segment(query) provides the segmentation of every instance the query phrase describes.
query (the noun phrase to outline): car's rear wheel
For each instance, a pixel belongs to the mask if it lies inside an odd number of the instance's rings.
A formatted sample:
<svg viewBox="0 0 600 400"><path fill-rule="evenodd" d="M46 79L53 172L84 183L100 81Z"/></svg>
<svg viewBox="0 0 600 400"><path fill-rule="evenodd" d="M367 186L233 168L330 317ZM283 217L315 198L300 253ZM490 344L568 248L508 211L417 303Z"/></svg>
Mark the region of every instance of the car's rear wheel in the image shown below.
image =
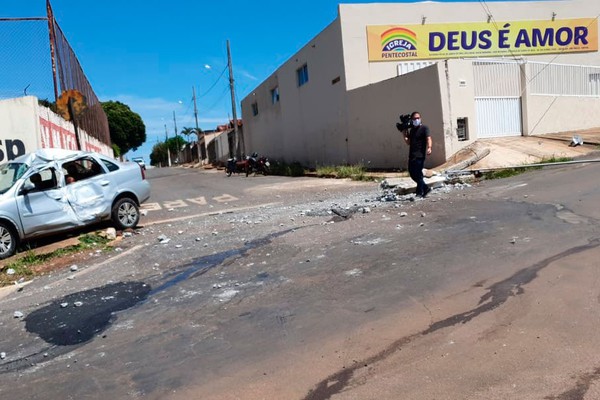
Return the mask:
<svg viewBox="0 0 600 400"><path fill-rule="evenodd" d="M0 222L0 259L4 259L11 256L15 254L18 238L10 226L3 222Z"/></svg>
<svg viewBox="0 0 600 400"><path fill-rule="evenodd" d="M130 228L135 228L139 221L140 215L139 208L137 204L133 199L126 197L118 200L113 207L112 212L112 220L115 225L118 229L122 230Z"/></svg>

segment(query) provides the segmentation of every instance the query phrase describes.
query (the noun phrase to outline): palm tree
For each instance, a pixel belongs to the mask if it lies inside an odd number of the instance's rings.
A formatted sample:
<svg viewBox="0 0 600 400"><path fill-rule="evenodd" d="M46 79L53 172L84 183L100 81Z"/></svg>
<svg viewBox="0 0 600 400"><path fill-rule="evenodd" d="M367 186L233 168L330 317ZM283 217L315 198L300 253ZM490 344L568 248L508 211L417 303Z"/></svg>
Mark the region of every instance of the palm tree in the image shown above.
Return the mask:
<svg viewBox="0 0 600 400"><path fill-rule="evenodd" d="M181 134L186 136L187 139L186 142L189 143L189 136L196 133L196 128L184 127L181 132Z"/></svg>

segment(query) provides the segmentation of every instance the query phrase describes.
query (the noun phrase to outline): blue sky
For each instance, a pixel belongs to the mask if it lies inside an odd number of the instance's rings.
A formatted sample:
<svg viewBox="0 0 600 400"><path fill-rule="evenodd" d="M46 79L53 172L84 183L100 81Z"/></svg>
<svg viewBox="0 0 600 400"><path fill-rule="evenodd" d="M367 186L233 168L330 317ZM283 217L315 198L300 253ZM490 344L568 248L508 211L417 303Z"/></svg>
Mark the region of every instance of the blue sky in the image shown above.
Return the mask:
<svg viewBox="0 0 600 400"><path fill-rule="evenodd" d="M213 129L219 124L226 123L232 112L226 72L220 77L227 65L226 40L231 41L238 114L241 119L239 103L246 95L292 55L336 18L338 0L305 0L301 2L223 0L219 1L163 0L107 0L99 1L51 0L55 17L73 48L100 101L120 100L142 116L146 126L147 142L136 151L127 153L128 157L143 156L147 161L153 145L165 137L165 123L170 136L174 135L173 110L176 114L178 130L195 126L192 99L192 85L197 89L199 124L202 129ZM22 17L45 16L45 0L1 1L0 17ZM345 3L364 3L369 1L345 1ZM378 3L403 2L379 0Z"/></svg>

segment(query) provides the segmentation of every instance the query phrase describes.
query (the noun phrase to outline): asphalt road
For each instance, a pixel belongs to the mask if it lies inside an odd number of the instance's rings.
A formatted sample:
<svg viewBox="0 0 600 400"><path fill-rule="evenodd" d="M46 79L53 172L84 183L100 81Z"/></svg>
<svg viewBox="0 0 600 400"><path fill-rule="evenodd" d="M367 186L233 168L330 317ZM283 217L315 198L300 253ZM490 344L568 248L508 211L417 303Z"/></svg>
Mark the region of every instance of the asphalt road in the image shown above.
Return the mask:
<svg viewBox="0 0 600 400"><path fill-rule="evenodd" d="M0 399L111 398L202 399L600 399L599 315L600 190L597 184L598 164L544 169L508 179L484 182L469 188L437 188L427 200L378 202L381 192L375 184L275 177L227 177L220 173L173 168L149 171L154 193L138 234L123 240L117 252L89 256L75 273L65 270L35 280L21 289L11 288L0 291L0 351L7 355L0 363ZM22 311L24 318L13 318L14 311Z"/></svg>

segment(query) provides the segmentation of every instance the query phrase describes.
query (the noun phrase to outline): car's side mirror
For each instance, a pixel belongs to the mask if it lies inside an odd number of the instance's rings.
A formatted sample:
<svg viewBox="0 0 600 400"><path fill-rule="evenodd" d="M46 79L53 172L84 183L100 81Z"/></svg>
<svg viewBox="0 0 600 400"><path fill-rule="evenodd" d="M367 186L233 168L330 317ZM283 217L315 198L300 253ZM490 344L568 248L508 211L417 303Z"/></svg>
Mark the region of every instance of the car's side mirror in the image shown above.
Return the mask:
<svg viewBox="0 0 600 400"><path fill-rule="evenodd" d="M34 190L35 190L35 186L32 182L28 181L26 181L21 188L20 193L21 194L26 194Z"/></svg>

